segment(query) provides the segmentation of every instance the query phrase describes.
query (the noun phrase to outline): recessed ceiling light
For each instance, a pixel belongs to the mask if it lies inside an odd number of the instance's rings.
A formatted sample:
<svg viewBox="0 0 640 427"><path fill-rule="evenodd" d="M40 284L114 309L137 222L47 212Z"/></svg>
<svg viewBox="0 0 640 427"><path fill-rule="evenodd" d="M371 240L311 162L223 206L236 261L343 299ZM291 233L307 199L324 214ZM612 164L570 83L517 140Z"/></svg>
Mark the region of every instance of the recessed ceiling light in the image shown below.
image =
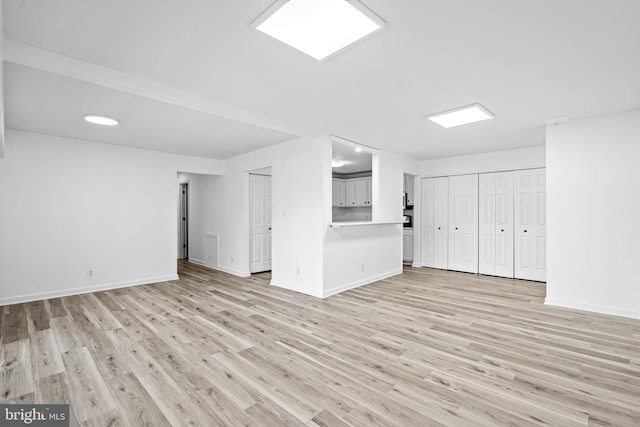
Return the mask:
<svg viewBox="0 0 640 427"><path fill-rule="evenodd" d="M114 126L119 124L118 120L108 117L100 115L85 115L84 118L86 121L91 123L106 126Z"/></svg>
<svg viewBox="0 0 640 427"><path fill-rule="evenodd" d="M491 119L495 116L479 104L471 105L427 116L426 118L446 128L458 126L485 120Z"/></svg>
<svg viewBox="0 0 640 427"><path fill-rule="evenodd" d="M253 23L256 29L320 61L328 57L361 39L381 29L384 22L358 0L278 0Z"/></svg>
<svg viewBox="0 0 640 427"><path fill-rule="evenodd" d="M362 152L362 148L360 147L356 147L355 150L355 152L359 153Z"/></svg>
<svg viewBox="0 0 640 427"><path fill-rule="evenodd" d="M332 163L332 168L338 168L344 166L344 162L342 161L333 160Z"/></svg>

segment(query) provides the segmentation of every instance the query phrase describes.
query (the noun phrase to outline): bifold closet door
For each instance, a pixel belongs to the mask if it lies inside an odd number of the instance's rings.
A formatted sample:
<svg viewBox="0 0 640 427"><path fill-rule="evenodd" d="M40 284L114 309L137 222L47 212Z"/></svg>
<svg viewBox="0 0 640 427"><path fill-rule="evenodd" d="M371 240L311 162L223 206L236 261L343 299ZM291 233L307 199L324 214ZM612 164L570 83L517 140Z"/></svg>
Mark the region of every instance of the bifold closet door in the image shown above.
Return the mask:
<svg viewBox="0 0 640 427"><path fill-rule="evenodd" d="M540 281L546 281L546 169L534 169L530 170L514 171L515 223L515 278Z"/></svg>
<svg viewBox="0 0 640 427"><path fill-rule="evenodd" d="M513 172L501 172L497 173L479 174L479 273L504 277L514 277L514 259L513 244L514 234L513 211L513 195L514 191Z"/></svg>
<svg viewBox="0 0 640 427"><path fill-rule="evenodd" d="M421 266L445 269L447 268L448 244L447 222L448 220L448 177L441 177L439 178L426 178L422 180L422 223Z"/></svg>
<svg viewBox="0 0 640 427"><path fill-rule="evenodd" d="M453 270L474 273L478 273L478 174L449 176L449 208L448 269Z"/></svg>

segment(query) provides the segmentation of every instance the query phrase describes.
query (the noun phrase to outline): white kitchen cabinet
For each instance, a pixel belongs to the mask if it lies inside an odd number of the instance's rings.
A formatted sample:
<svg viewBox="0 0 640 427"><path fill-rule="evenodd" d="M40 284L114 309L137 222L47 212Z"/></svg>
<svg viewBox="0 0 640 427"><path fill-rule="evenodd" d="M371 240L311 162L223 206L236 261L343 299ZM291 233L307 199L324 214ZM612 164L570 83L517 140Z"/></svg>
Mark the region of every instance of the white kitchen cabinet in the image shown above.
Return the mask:
<svg viewBox="0 0 640 427"><path fill-rule="evenodd" d="M403 262L413 262L413 229L408 229L404 228L403 231Z"/></svg>
<svg viewBox="0 0 640 427"><path fill-rule="evenodd" d="M478 273L478 174L449 176L449 215L448 258L448 269L453 270L474 273Z"/></svg>
<svg viewBox="0 0 640 427"><path fill-rule="evenodd" d="M349 179L345 181L345 185L346 205L348 207L354 207L357 205L356 194L356 184L355 180Z"/></svg>
<svg viewBox="0 0 640 427"><path fill-rule="evenodd" d="M341 179L334 178L332 181L332 206L336 207L342 207L346 206L346 185L345 180Z"/></svg>
<svg viewBox="0 0 640 427"><path fill-rule="evenodd" d="M478 273L505 277L514 277L514 243L513 202L514 195L513 172L486 173L479 175L479 264Z"/></svg>
<svg viewBox="0 0 640 427"><path fill-rule="evenodd" d="M448 177L440 177L438 178L426 178L422 180L422 214L421 265L428 267L447 269L448 263Z"/></svg>
<svg viewBox="0 0 640 427"><path fill-rule="evenodd" d="M514 274L516 278L540 281L546 281L546 169L536 169L514 171L514 199L515 207L514 212L515 246L514 250L515 256L515 268Z"/></svg>
<svg viewBox="0 0 640 427"><path fill-rule="evenodd" d="M371 206L372 190L372 177L367 177L363 178L345 179L345 206L350 207L362 207Z"/></svg>
<svg viewBox="0 0 640 427"><path fill-rule="evenodd" d="M359 179L354 179L356 186L356 206L367 206L367 179L361 178Z"/></svg>

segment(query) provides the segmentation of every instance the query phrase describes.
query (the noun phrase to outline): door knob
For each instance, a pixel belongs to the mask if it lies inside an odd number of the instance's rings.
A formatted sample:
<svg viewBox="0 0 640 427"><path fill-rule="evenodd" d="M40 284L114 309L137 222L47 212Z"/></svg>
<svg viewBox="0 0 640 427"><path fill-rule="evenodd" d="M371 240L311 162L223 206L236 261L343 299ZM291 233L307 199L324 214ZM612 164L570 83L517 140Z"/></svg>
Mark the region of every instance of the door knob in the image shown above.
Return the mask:
<svg viewBox="0 0 640 427"><path fill-rule="evenodd" d="M499 230L502 232L504 232L504 229Z"/></svg>
<svg viewBox="0 0 640 427"><path fill-rule="evenodd" d="M438 227L438 230L441 230L441 227Z"/></svg>
<svg viewBox="0 0 640 427"><path fill-rule="evenodd" d="M525 228L524 233L527 233L527 230Z"/></svg>
<svg viewBox="0 0 640 427"><path fill-rule="evenodd" d="M458 227L455 227L455 230L458 230Z"/></svg>

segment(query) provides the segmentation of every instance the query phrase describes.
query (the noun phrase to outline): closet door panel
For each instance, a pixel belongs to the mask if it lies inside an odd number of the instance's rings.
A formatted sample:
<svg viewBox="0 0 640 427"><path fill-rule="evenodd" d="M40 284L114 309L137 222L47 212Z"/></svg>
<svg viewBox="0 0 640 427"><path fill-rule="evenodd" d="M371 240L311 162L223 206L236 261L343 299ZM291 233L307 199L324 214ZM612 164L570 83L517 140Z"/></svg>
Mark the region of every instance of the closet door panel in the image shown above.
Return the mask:
<svg viewBox="0 0 640 427"><path fill-rule="evenodd" d="M514 173L515 181L514 195L515 199L515 278L544 281L546 276L546 169L519 170Z"/></svg>
<svg viewBox="0 0 640 427"><path fill-rule="evenodd" d="M474 273L478 273L478 174L449 177L449 252L448 269Z"/></svg>
<svg viewBox="0 0 640 427"><path fill-rule="evenodd" d="M421 226L422 230L421 255L421 265L427 267L435 267L436 227L435 221L436 217L435 188L435 178L426 178L422 180L422 222Z"/></svg>
<svg viewBox="0 0 640 427"><path fill-rule="evenodd" d="M496 252L495 275L503 277L514 277L514 223L513 219L514 203L514 187L513 172L502 172L496 174L496 220L495 224L496 242Z"/></svg>
<svg viewBox="0 0 640 427"><path fill-rule="evenodd" d="M479 181L479 273L504 277L513 277L513 172L480 173Z"/></svg>
<svg viewBox="0 0 640 427"><path fill-rule="evenodd" d="M495 231L496 225L495 211L496 206L495 195L495 182L496 174L492 173L488 173L479 175L479 274L495 275L496 266L496 235Z"/></svg>
<svg viewBox="0 0 640 427"><path fill-rule="evenodd" d="M546 281L546 190L546 169L538 169L533 171L534 190L534 210L535 214L533 215L535 243L535 267L533 275L533 280L540 281Z"/></svg>
<svg viewBox="0 0 640 427"><path fill-rule="evenodd" d="M422 182L422 259L421 266L446 269L448 261L448 237L447 230L449 206L448 205L448 177L442 177L438 178L425 178Z"/></svg>
<svg viewBox="0 0 640 427"><path fill-rule="evenodd" d="M446 269L448 262L448 208L449 186L449 177L440 177L435 179L435 237L435 259L434 268Z"/></svg>

